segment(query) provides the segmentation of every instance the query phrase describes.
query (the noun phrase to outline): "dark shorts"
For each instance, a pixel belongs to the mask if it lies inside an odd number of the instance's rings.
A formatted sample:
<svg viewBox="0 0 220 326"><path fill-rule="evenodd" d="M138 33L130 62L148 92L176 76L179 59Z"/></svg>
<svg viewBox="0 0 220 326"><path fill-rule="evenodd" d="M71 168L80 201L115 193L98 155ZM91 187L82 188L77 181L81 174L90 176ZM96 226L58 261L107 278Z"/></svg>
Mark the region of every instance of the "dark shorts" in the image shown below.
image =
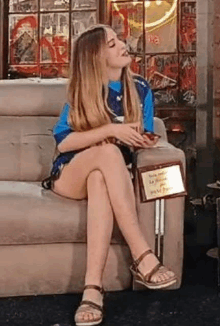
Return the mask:
<svg viewBox="0 0 220 326"><path fill-rule="evenodd" d="M76 154L84 150L84 149L77 151L73 151L62 153L59 154L53 162L53 165L51 171L50 176L43 180L42 183L42 187L45 189L51 189L53 186L53 182L58 179L63 168L65 164L68 164ZM134 156L132 151L127 146L119 145L115 145L120 149L124 159L126 165L133 163L133 158Z"/></svg>

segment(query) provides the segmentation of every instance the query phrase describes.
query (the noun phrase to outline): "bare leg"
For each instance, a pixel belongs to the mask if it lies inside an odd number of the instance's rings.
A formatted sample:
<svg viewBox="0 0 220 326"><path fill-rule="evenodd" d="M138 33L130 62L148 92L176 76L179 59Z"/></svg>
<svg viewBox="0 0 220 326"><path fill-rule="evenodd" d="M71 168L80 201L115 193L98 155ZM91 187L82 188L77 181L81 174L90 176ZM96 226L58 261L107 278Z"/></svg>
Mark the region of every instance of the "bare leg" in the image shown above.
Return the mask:
<svg viewBox="0 0 220 326"><path fill-rule="evenodd" d="M102 287L102 277L109 249L113 226L113 214L105 182L102 174L99 170L95 170L90 173L87 179L88 203L87 237L87 267L85 279L85 284L87 285L94 284ZM91 289L86 289L83 294L83 300L90 300L102 306L102 296L98 291ZM90 321L99 317L99 311L90 309L90 313L81 311L77 313L77 319L81 321Z"/></svg>
<svg viewBox="0 0 220 326"><path fill-rule="evenodd" d="M133 187L130 177L123 158L119 149L115 145L107 144L106 145L94 147L88 149L78 154L64 169L60 177L56 182L54 190L64 196L75 198L85 195L85 181L90 172L99 169L102 173L106 183L111 204L119 226L131 250L132 256L137 259L145 250L149 249L149 246L142 233L139 226L138 221L135 204L135 199ZM153 254L146 257L139 266L140 271L144 274L148 273L158 262L157 258ZM158 281L167 279L172 275L172 272L167 271L162 274L161 273L155 274L153 281ZM76 179L73 175L77 176L77 187L76 184Z"/></svg>
<svg viewBox="0 0 220 326"><path fill-rule="evenodd" d="M88 257L87 260L87 270L85 280L85 284L95 284L101 286L102 284L102 276L106 261L110 243L112 234L113 226L113 214L106 186L105 181L102 174L99 170L94 170L89 176L87 180L88 200L88 210L87 233L87 243L88 247L87 252Z"/></svg>

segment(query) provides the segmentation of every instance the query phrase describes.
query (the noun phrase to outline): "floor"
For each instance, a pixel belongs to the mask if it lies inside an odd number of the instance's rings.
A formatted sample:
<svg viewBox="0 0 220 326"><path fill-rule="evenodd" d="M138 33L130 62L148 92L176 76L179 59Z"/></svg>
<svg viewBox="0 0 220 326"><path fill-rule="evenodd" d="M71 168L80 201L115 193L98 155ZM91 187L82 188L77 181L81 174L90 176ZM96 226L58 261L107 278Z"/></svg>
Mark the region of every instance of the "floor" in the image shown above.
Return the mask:
<svg viewBox="0 0 220 326"><path fill-rule="evenodd" d="M190 208L190 213L186 216L185 235L185 246L183 284L179 290L173 291L148 291L133 292L129 290L118 292L105 293L105 318L102 326L197 326L220 325L220 298L217 292L217 259L211 258L206 255L206 251L214 245L215 239L214 235L215 231L214 223L209 221L215 217L211 212L206 212L197 210ZM69 294L67 295L39 296L33 297L0 298L0 326L8 325L13 326L19 325L24 326L73 326L73 316L81 297L79 294ZM208 220L210 225L208 235L205 226ZM201 231L204 236L202 238Z"/></svg>

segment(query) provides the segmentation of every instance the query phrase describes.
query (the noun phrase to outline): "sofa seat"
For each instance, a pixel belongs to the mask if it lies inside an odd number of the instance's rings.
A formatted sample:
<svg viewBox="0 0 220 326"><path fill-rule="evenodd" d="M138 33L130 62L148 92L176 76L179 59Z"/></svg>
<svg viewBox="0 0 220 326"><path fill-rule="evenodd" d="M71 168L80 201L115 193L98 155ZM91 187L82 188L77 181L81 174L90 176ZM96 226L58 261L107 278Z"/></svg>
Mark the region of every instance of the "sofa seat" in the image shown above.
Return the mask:
<svg viewBox="0 0 220 326"><path fill-rule="evenodd" d="M87 200L74 200L62 197L49 190L43 189L39 182L0 181L0 202L1 212L0 245L38 244L61 243L86 243L87 207ZM112 239L112 243L121 244L125 244L122 236L117 226L115 225Z"/></svg>
<svg viewBox="0 0 220 326"><path fill-rule="evenodd" d="M81 292L84 285L84 277L86 269L86 222L87 200L73 200L59 196L48 190L44 190L39 182L4 181L0 181L0 221L1 225L0 230L0 297L27 295ZM122 290L131 286L131 275L129 271L129 265L131 261L130 252L116 224L115 225L111 244L103 278L103 283L106 290Z"/></svg>
<svg viewBox="0 0 220 326"><path fill-rule="evenodd" d="M0 188L0 297L82 292L84 285L86 266L87 243L86 238L86 224L87 200L73 200L61 197L48 190L41 189L40 181L49 175L55 151L55 143L52 133L52 128L57 121L63 105L66 101L66 89L68 81L64 79L24 79L0 81ZM179 288L182 276L183 240L184 198L179 197L165 200L165 211L166 227L164 239L164 246L165 250L164 263L177 274L178 282L173 288ZM106 291L114 291L126 289L132 286L132 278L129 269L131 262L131 254L115 222L113 235L103 275L103 285ZM166 142L166 148L144 150L140 150L136 163L138 167L176 160L184 161L184 154L167 143L166 129L162 120L155 118L155 132L161 135L161 141ZM155 241L154 230L155 202L140 203L138 178L134 177L134 185L138 216L141 228L153 250ZM132 289L138 289L136 283Z"/></svg>

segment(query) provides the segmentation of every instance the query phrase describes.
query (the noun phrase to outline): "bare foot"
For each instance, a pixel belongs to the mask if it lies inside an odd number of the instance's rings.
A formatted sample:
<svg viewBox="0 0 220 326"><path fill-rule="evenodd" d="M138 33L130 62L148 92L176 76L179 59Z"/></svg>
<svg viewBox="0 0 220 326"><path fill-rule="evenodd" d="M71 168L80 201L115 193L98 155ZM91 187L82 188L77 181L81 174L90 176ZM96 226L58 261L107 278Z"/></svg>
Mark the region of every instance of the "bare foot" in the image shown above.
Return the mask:
<svg viewBox="0 0 220 326"><path fill-rule="evenodd" d="M143 258L143 259L138 266L139 271L144 275L145 275L151 272L154 267L159 263L159 261L156 256L152 253ZM159 270L152 275L151 282L155 283L160 282L166 281L174 277L175 276L174 272L173 272L169 270L164 266L161 266Z"/></svg>
<svg viewBox="0 0 220 326"><path fill-rule="evenodd" d="M87 304L82 304L77 310L75 316L75 321L78 326L82 323L88 322L99 321L102 317L102 312L94 307L91 306ZM83 293L82 301L86 300L91 301L95 304L96 304L102 307L103 305L103 295L98 291L94 289L85 289Z"/></svg>

